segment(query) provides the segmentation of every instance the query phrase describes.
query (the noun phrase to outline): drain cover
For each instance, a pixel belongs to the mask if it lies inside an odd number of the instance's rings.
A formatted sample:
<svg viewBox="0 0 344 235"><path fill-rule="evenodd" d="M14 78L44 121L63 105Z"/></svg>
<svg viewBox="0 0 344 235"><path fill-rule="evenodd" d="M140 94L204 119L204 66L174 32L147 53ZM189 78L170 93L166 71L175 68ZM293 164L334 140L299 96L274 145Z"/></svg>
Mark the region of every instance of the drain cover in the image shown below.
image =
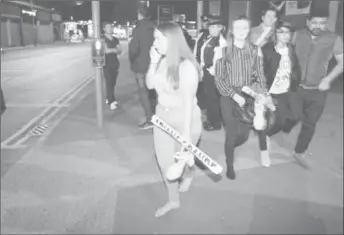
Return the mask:
<svg viewBox="0 0 344 235"><path fill-rule="evenodd" d="M30 134L33 136L39 136L43 134L46 130L48 127L48 125L40 125L36 126L33 130L31 130Z"/></svg>

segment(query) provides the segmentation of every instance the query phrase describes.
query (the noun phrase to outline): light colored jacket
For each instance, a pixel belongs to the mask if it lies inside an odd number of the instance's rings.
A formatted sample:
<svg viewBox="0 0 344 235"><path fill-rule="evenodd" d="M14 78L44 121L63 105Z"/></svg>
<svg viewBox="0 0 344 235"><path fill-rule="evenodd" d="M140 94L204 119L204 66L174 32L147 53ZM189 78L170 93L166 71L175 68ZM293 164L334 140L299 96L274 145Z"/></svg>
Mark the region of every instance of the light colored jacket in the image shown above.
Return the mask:
<svg viewBox="0 0 344 235"><path fill-rule="evenodd" d="M219 40L219 46L215 47L214 50L213 65L211 67L207 68L208 72L213 76L215 76L215 65L217 61L223 57L223 48L227 47L227 42L223 35L221 33Z"/></svg>

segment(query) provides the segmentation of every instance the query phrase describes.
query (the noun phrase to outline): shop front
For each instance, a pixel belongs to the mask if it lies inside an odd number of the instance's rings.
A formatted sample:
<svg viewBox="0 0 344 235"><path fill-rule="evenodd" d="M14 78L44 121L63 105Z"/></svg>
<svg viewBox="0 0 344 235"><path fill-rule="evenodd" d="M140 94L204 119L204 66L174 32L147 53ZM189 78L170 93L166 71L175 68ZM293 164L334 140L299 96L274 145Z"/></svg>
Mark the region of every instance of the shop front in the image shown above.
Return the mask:
<svg viewBox="0 0 344 235"><path fill-rule="evenodd" d="M54 43L55 40L61 40L61 30L62 26L61 19L61 15L49 9L25 2L19 1L13 1L9 2L0 2L1 16L1 48L23 46Z"/></svg>
<svg viewBox="0 0 344 235"><path fill-rule="evenodd" d="M1 2L0 4L1 10L1 48L21 46L22 45L21 34L21 9L17 6L14 4Z"/></svg>
<svg viewBox="0 0 344 235"><path fill-rule="evenodd" d="M36 29L37 19L36 21L37 10L33 10L32 8L25 6L21 6L21 12L22 36L23 44L24 46L31 45L36 45L37 43L37 34Z"/></svg>
<svg viewBox="0 0 344 235"><path fill-rule="evenodd" d="M53 23L52 20L51 16L51 12L50 12L43 10L39 10L38 9L36 19L37 17L37 40L38 44L49 44L54 43Z"/></svg>
<svg viewBox="0 0 344 235"><path fill-rule="evenodd" d="M62 18L60 14L52 13L52 17L53 27L54 41L59 41L63 40L63 27Z"/></svg>

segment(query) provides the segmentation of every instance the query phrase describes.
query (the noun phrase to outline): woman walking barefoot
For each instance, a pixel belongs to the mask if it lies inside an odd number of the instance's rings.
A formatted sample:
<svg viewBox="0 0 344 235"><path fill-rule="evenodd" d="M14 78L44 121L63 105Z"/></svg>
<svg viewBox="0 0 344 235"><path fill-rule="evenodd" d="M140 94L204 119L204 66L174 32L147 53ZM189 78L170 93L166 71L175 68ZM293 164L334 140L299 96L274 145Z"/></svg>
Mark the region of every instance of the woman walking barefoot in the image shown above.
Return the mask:
<svg viewBox="0 0 344 235"><path fill-rule="evenodd" d="M156 115L158 116L182 135L185 139L194 144L198 142L202 130L201 111L197 104L196 92L201 75L200 67L193 55L187 43L179 26L175 23L167 22L158 26L154 34L155 40L151 49L151 62L146 79L148 89L155 89L158 95L158 103L156 109ZM183 151L181 145L175 141L172 137L157 127L154 127L153 132L155 149L157 160L168 194L168 200L166 204L157 210L156 216L159 217L180 206L179 195L179 191L187 191L192 181L192 170L187 167L181 181L172 182L167 179L165 174L168 168L174 163L176 152Z"/></svg>

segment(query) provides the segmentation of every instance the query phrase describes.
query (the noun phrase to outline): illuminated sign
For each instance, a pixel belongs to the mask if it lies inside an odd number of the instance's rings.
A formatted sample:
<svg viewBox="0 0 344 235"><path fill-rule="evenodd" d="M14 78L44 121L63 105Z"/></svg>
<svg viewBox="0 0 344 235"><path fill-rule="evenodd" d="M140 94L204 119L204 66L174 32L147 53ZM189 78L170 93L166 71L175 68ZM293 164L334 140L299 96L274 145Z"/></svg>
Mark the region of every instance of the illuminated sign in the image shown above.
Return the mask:
<svg viewBox="0 0 344 235"><path fill-rule="evenodd" d="M28 10L22 10L22 14L25 14L31 16L36 16L36 14L37 10L30 11Z"/></svg>

